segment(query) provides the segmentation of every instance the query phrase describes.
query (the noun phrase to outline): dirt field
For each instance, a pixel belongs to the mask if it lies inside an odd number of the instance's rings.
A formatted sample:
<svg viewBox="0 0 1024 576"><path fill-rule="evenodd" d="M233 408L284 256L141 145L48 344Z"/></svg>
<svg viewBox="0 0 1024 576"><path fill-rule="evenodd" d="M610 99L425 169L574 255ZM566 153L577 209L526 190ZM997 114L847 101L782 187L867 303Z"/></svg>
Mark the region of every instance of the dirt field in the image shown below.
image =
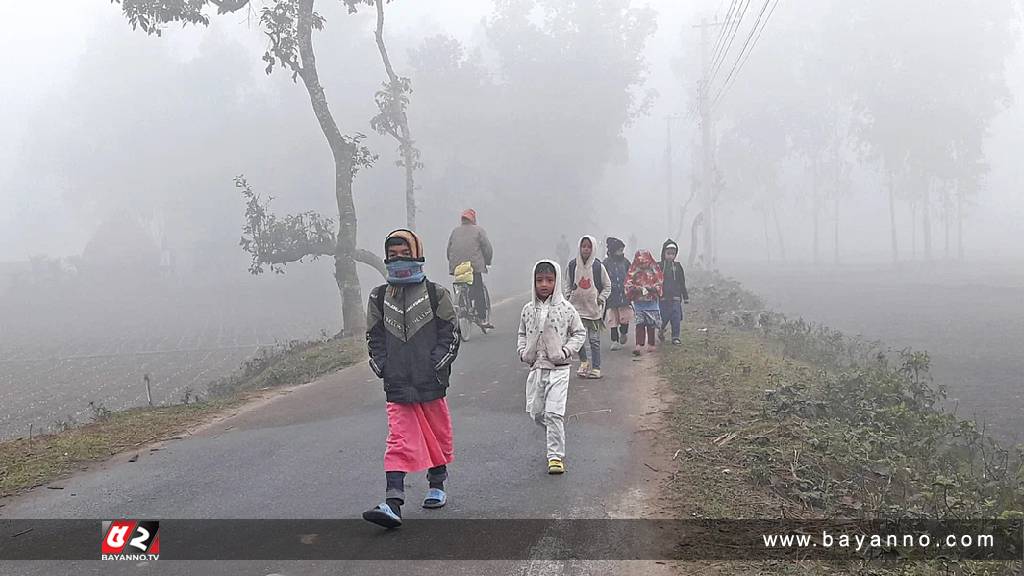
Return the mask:
<svg viewBox="0 0 1024 576"><path fill-rule="evenodd" d="M890 267L846 269L801 269L747 265L728 267L723 271L745 283L747 287L764 297L767 304L775 309L829 325L849 333L881 340L893 348L908 346L930 352L935 380L947 386L951 402L963 417L975 416L993 425L996 435L1009 442L1024 442L1024 340L1024 266L994 265L974 265L962 267L936 265L932 270L910 267L897 271Z"/></svg>
<svg viewBox="0 0 1024 576"><path fill-rule="evenodd" d="M117 292L82 289L77 286L51 287L34 293L4 296L0 304L0 440L28 435L30 423L37 433L54 427L61 421L85 422L91 417L90 400L112 411L146 404L144 376L149 374L154 403L179 402L187 390L202 394L210 381L228 374L265 347L295 339L308 339L336 332L341 322L336 308L338 295L329 278L298 272L286 277L251 279L242 282L214 284L200 281L158 282L123 287Z"/></svg>

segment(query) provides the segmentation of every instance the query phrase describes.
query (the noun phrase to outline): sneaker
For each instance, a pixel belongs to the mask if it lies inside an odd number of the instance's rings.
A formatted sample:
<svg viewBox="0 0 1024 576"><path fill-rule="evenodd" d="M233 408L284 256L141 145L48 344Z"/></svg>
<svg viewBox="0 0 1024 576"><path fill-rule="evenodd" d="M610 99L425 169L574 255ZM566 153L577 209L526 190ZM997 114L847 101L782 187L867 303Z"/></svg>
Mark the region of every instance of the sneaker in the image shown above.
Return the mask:
<svg viewBox="0 0 1024 576"><path fill-rule="evenodd" d="M642 352L643 351L641 347L637 346L633 348L632 354L637 357L641 356Z"/></svg>
<svg viewBox="0 0 1024 576"><path fill-rule="evenodd" d="M613 341L610 346L610 350L613 351L617 351L622 349L622 344L617 341Z"/></svg>
<svg viewBox="0 0 1024 576"><path fill-rule="evenodd" d="M565 472L565 466L562 460L557 458L553 458L548 460L548 473L553 475L562 474Z"/></svg>
<svg viewBox="0 0 1024 576"><path fill-rule="evenodd" d="M681 340L678 338L673 338L672 340L672 344L675 345L681 345Z"/></svg>
<svg viewBox="0 0 1024 576"><path fill-rule="evenodd" d="M602 377L601 370L597 368L593 368L587 373L586 378L591 379L601 379Z"/></svg>
<svg viewBox="0 0 1024 576"><path fill-rule="evenodd" d="M590 370L590 363L587 361L583 361L580 365L577 371L577 376L581 378L586 378Z"/></svg>

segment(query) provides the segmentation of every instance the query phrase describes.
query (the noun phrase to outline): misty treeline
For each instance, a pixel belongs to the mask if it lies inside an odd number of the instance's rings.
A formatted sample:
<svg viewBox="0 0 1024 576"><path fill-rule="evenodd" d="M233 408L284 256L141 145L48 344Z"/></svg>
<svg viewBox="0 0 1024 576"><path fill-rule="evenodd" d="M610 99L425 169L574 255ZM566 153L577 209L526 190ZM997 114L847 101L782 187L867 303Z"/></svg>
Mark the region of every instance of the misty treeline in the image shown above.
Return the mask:
<svg viewBox="0 0 1024 576"><path fill-rule="evenodd" d="M745 247L746 255L789 260L809 244L814 260L841 259L855 227L886 231L895 261L963 254L963 222L985 198L987 131L1010 99L1003 69L1021 31L1014 1L772 1L770 18L749 57L722 90L747 37L740 29L728 51L717 41L721 28L709 28L705 57L694 24L718 8L720 20L746 6L748 27L763 3L741 0L706 3L694 21L663 20L637 0L499 0L467 40L448 34L441 11L427 33L389 33L388 23L414 0L112 0L109 13L66 80L66 89L40 103L13 180L44 202L67 204L84 222L106 219L112 207L143 221L160 244L174 253L180 268L213 276L246 267L237 246L240 219L251 272L284 270L290 264L319 257L332 261L346 333L358 333L364 321L360 283L380 282L381 238L394 226L413 226L426 239L428 275L445 274L443 246L462 209L474 206L496 246L496 265L489 278L516 282L534 256L549 256L560 234L603 233L600 223L616 222L608 234L643 236L644 244L671 232L694 260L714 267L721 239L741 236L733 214L752 207L764 245ZM664 146L663 117L644 117L654 105L678 114L675 146L693 155L689 186L676 186L671 229L663 231L662 171L638 168ZM658 23L685 39L656 57L673 61L677 90L659 96L649 90L645 47ZM718 70L706 91L710 150L702 148L699 90L710 68ZM173 43L179 27L209 29L192 53ZM870 200L888 208L859 223L846 215ZM238 39L254 29L263 35L260 48ZM677 160L676 175L688 172Z"/></svg>
<svg viewBox="0 0 1024 576"><path fill-rule="evenodd" d="M342 0L349 14L368 7L376 12L377 26L372 41L376 43L383 82L372 96L377 108L369 126L396 139L405 176L406 222L411 228L421 220L416 216L429 204L456 212L452 190L471 191L473 200L487 205L490 199L502 199L502 214L492 214L487 227L508 238L522 236L522 223L528 222L532 229L558 229L566 215L578 212L609 162L626 158L626 143L621 132L649 101L636 95L646 72L641 50L655 27L653 10L631 8L626 0L572 3L543 0L500 0L487 20L481 46L467 47L446 34L432 37L409 49L407 77L397 74L388 54L384 18L386 10L401 10L401 1ZM249 12L267 34L266 73L283 70L307 91L313 114L332 154L337 218L314 210L278 217L270 209L270 196L259 193L259 184L241 176L234 181L245 198L246 223L241 246L252 256L252 273L317 256L333 256L346 333L356 333L365 327L356 262L380 267L380 252L359 244L354 196L360 193L357 173L371 167L380 155L366 146L363 125L340 125L318 74L326 66L340 65L315 50L314 38L320 34L352 33L352 29L334 32L319 11L339 4L322 0L277 0L256 6L245 0L115 0L130 25L157 37L168 24L208 25L212 17ZM438 210L437 227L450 227L454 219ZM414 170L425 170L419 186L415 185ZM533 238L534 244L553 243L554 238Z"/></svg>
<svg viewBox="0 0 1024 576"><path fill-rule="evenodd" d="M783 3L731 90L711 111L716 138L712 184L717 202L746 203L760 215L766 258L787 259L786 245L810 245L813 261L841 261L844 246L841 213L852 204L883 197L889 209L874 214L885 221L861 222L853 225L887 231L892 260L964 259L963 223L976 203L983 202L989 165L986 160L986 139L993 121L1011 101L1004 70L1020 34L1020 8L1011 0L960 1L948 0L856 1L824 0L816 2ZM808 225L790 228L780 224L780 211L796 211L805 216ZM682 79L698 83L703 77L696 68L680 68Z"/></svg>

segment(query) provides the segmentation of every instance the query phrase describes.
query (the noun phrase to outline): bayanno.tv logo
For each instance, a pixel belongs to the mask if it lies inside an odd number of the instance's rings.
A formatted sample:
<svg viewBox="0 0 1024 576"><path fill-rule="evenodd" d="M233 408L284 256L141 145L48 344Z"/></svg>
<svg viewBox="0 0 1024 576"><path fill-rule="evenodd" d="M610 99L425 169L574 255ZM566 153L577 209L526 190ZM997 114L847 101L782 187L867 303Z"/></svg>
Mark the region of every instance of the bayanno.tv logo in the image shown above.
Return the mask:
<svg viewBox="0 0 1024 576"><path fill-rule="evenodd" d="M159 521L114 520L102 522L101 560L124 560L128 561L155 560L159 559L160 546L159 537Z"/></svg>

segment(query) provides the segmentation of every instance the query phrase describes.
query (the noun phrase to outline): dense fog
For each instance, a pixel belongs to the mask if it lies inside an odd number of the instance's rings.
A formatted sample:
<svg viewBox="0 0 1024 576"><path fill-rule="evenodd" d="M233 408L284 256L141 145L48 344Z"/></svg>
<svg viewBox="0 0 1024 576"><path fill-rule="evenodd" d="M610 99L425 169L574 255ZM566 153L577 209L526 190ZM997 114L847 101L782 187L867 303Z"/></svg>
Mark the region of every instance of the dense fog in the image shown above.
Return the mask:
<svg viewBox="0 0 1024 576"><path fill-rule="evenodd" d="M929 346L951 379L975 379L964 394L990 398L971 406L989 416L1006 403L1021 408L1019 331L1024 322L1024 243L1017 240L1024 211L1020 150L1024 149L1024 48L1020 42L1023 6L1016 1L609 0L392 1L384 4L383 42L398 82L390 80L374 35L379 17L372 2L319 0L312 32L315 67L294 45L303 1L161 3L204 6L198 14L151 14L152 1L6 2L0 13L9 25L0 41L6 59L0 91L0 398L26 417L0 413L0 437L19 433L24 420L46 425L57 416L80 414L94 396L117 408L138 402L137 382L151 372L168 399L230 371L262 345L338 333L344 326L336 258L353 265L338 243L339 198L347 192L337 150L353 150L350 185L356 246L380 258L384 235L407 224L407 176L413 178L416 229L425 240L428 276L447 283L446 242L462 211L473 207L495 246L495 264L486 281L496 298L523 293L530 262L555 255L559 237L614 236L655 252L669 236L680 242L683 264L739 276L774 305L899 345ZM310 95L313 70L339 134L332 144ZM239 175L258 199L265 236L253 232ZM359 262L359 308L381 277L374 267Z"/></svg>

